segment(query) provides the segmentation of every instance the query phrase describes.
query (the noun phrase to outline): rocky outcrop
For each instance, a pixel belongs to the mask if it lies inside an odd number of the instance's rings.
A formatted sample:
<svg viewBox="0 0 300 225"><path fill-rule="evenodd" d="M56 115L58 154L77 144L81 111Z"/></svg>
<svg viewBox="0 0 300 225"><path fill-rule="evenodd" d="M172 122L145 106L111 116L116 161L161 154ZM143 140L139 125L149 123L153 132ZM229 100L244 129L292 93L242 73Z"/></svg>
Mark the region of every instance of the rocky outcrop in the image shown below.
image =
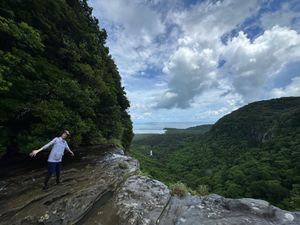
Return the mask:
<svg viewBox="0 0 300 225"><path fill-rule="evenodd" d="M114 225L152 225L156 224L165 225L184 224L189 225L240 224L271 225L300 225L300 213L284 211L271 205L266 201L251 199L229 199L213 194L206 196L194 196L189 193L183 197L172 196L168 187L161 182L139 174L139 161L125 155L121 149L111 149L101 154L89 154L71 163L64 165L62 176L63 182L58 185L54 185L54 178L50 182L50 189L46 192L42 191L41 187L45 171L40 169L34 169L22 174L1 179L0 186L0 224L7 225L61 224Z"/></svg>

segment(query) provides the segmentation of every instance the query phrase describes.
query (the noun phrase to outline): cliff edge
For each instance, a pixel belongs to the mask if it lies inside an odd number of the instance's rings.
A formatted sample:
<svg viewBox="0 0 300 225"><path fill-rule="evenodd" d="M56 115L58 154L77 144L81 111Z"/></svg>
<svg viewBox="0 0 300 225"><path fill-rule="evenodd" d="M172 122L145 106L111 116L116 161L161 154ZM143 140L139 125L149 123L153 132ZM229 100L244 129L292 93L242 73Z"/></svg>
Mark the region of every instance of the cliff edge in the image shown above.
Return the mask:
<svg viewBox="0 0 300 225"><path fill-rule="evenodd" d="M214 194L203 196L195 196L188 193L185 197L172 196L169 188L162 182L140 175L139 162L135 159L125 155L121 149L112 148L104 152L86 155L63 166L62 183L58 185L53 184L55 179L50 180L50 189L46 192L41 190L45 170L38 168L20 172L16 175L0 179L0 225L7 225L61 224L112 225L152 225L156 224L165 225L183 224L190 225L207 225L222 224L231 225L235 224L276 225L300 225L300 212L289 212L273 206L266 201L246 198L240 199L230 199Z"/></svg>

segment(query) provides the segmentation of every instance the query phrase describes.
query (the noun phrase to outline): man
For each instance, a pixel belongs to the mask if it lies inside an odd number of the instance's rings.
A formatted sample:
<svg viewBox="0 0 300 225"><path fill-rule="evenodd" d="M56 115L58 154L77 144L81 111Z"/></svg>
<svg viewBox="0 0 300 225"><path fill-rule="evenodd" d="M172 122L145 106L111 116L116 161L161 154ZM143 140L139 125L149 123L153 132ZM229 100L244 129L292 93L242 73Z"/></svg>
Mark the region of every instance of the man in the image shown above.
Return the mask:
<svg viewBox="0 0 300 225"><path fill-rule="evenodd" d="M64 154L65 149L66 149L70 152L73 157L75 155L74 154L70 149L66 140L66 138L70 136L70 132L68 130L64 130L60 137L56 137L48 143L39 149L35 150L33 150L30 154L31 158L32 157L36 156L37 153L51 146L53 146L51 151L48 157L48 172L45 178L44 183L43 190L47 190L48 188L48 182L53 173L56 173L56 183L59 184L60 182L60 174L62 158Z"/></svg>

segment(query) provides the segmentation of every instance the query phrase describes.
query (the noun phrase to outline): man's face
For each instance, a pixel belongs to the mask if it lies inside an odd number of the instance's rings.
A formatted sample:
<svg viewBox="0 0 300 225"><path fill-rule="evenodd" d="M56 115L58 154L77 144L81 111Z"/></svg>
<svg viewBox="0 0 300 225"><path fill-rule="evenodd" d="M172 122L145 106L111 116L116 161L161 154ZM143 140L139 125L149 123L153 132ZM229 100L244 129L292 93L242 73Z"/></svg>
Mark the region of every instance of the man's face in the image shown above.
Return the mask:
<svg viewBox="0 0 300 225"><path fill-rule="evenodd" d="M67 133L64 132L62 135L62 138L65 139L68 137Z"/></svg>

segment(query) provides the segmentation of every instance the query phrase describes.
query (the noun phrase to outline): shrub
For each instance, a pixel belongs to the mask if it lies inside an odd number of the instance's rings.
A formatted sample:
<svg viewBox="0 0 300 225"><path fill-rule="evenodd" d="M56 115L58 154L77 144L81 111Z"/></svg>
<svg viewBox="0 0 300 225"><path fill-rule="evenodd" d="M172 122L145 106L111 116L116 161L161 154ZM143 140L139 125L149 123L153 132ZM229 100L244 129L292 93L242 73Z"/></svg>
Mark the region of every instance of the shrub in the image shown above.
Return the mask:
<svg viewBox="0 0 300 225"><path fill-rule="evenodd" d="M184 196L188 191L188 189L186 185L184 183L180 182L175 182L177 183L170 184L171 193L172 195L176 195L180 197Z"/></svg>
<svg viewBox="0 0 300 225"><path fill-rule="evenodd" d="M197 194L201 196L206 195L210 194L209 193L209 189L207 185L199 185L197 189Z"/></svg>
<svg viewBox="0 0 300 225"><path fill-rule="evenodd" d="M124 162L126 161L122 161L118 163L118 164L121 169L128 169L129 168L128 163Z"/></svg>

